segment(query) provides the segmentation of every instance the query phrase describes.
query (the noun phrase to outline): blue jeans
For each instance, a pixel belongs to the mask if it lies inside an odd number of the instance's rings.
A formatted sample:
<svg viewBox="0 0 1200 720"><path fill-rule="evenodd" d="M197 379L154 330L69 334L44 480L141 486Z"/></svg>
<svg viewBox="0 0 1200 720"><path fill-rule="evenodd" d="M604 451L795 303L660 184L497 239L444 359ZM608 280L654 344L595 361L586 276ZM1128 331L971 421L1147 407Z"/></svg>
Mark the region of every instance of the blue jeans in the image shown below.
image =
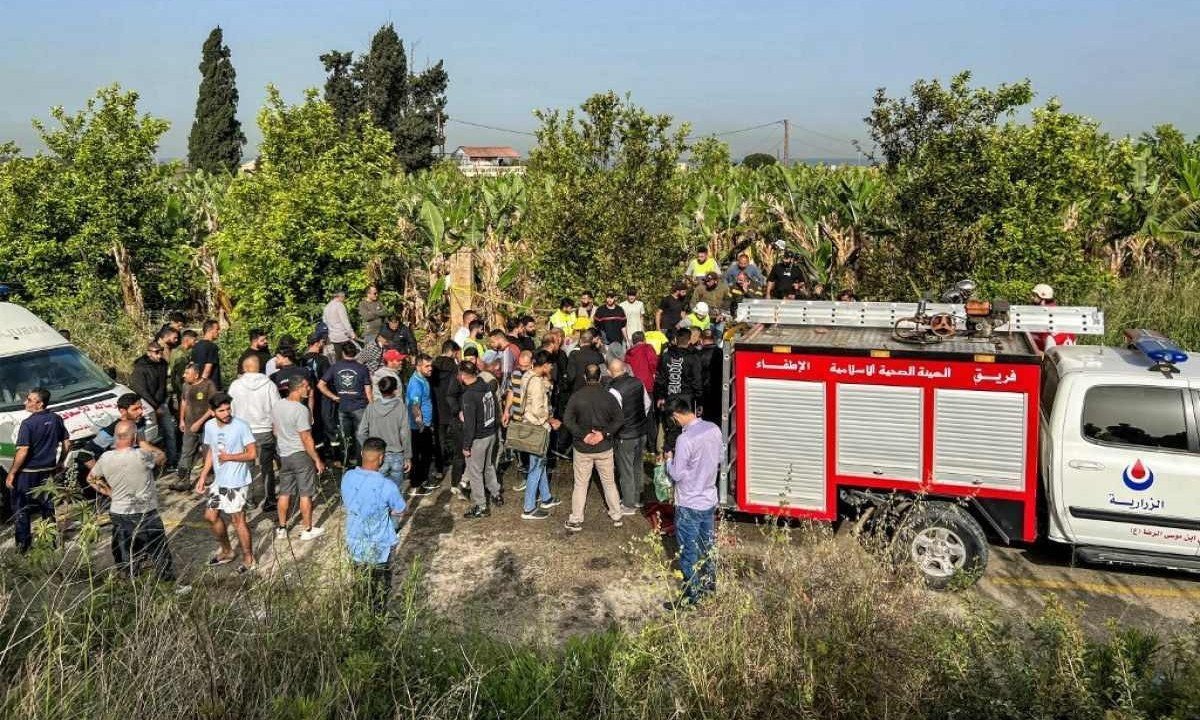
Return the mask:
<svg viewBox="0 0 1200 720"><path fill-rule="evenodd" d="M402 452L390 452L385 453L379 472L387 478L393 481L396 485L402 495L404 491L404 481L405 477L404 470L405 458Z"/></svg>
<svg viewBox="0 0 1200 720"><path fill-rule="evenodd" d="M528 454L529 467L524 501L524 512L531 512L536 509L537 500L548 501L551 497L547 473L547 457Z"/></svg>
<svg viewBox="0 0 1200 720"><path fill-rule="evenodd" d="M679 548L680 568L685 581L683 592L686 599L694 603L700 600L704 595L714 592L716 587L715 564L713 554L715 539L715 507L704 510L698 510L675 506L675 535Z"/></svg>

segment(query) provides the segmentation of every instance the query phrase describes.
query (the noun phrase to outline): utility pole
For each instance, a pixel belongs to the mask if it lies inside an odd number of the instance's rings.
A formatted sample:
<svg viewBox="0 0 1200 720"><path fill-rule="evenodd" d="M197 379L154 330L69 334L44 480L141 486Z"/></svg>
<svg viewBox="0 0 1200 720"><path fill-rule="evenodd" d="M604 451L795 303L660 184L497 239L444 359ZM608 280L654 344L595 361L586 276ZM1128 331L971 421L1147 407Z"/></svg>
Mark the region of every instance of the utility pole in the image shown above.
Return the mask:
<svg viewBox="0 0 1200 720"><path fill-rule="evenodd" d="M790 161L790 125L788 119L782 120L783 126L783 164L785 167L789 165Z"/></svg>

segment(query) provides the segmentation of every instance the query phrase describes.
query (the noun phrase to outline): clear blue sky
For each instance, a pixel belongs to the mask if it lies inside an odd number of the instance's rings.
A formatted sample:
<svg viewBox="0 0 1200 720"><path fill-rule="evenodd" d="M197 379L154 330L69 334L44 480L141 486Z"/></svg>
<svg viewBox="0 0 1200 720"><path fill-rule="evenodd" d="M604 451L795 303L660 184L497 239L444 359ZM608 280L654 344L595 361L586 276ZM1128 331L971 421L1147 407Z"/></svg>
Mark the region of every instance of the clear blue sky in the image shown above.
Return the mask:
<svg viewBox="0 0 1200 720"><path fill-rule="evenodd" d="M1113 134L1135 134L1161 122L1173 122L1187 134L1200 134L1200 0L907 1L897 0L794 0L719 2L708 0L505 1L261 0L67 0L59 2L8 0L0 29L0 140L14 139L27 151L38 148L29 120L57 104L76 110L96 88L115 81L140 92L144 109L173 123L160 151L163 157L182 157L194 107L201 45L209 30L219 23L232 50L251 156L259 135L253 122L268 83L276 83L290 100L324 81L318 55L330 49L363 50L380 24L392 21L421 66L429 59L444 59L451 78L448 113L455 118L509 128L532 129L531 108L574 106L592 92L610 89L632 92L637 103L691 122L699 133L729 130L788 117L795 125L791 153L797 157L851 156L846 139L864 136L862 121L876 86L900 94L918 77L944 77L969 68L984 85L1031 77L1040 102L1059 95L1067 109L1096 118ZM525 152L532 138L451 124L446 144L510 144ZM725 137L735 154L778 150L782 130L775 127Z"/></svg>

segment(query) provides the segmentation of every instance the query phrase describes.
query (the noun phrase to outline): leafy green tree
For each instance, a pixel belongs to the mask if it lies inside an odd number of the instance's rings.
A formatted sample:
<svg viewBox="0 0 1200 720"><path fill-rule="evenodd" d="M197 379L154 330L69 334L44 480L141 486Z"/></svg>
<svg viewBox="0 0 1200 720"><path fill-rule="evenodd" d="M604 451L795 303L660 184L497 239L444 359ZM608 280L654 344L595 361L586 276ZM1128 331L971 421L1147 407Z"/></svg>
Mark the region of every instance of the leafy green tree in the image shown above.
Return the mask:
<svg viewBox="0 0 1200 720"><path fill-rule="evenodd" d="M743 158L741 165L749 169L756 170L768 166L778 164L775 157L766 153L751 153Z"/></svg>
<svg viewBox="0 0 1200 720"><path fill-rule="evenodd" d="M542 280L548 295L635 285L650 298L663 291L677 273L688 248L677 219L684 207L683 187L677 176L677 164L685 147L688 125L672 130L672 117L652 114L611 92L592 96L580 106L581 113L552 110L535 112L542 124L537 132L538 144L531 154L526 185L528 201L525 234L531 239L537 276Z"/></svg>
<svg viewBox="0 0 1200 720"><path fill-rule="evenodd" d="M1067 298L1078 297L1094 287L1100 279L1099 268L1086 252L1103 211L1092 199L1107 196L1109 140L1092 121L1062 112L1056 100L1034 111L1031 125L1013 122L1016 111L1033 100L1029 81L991 89L970 87L970 74L964 71L945 86L937 80L914 82L911 97L891 98L880 88L866 122L877 149L875 158L895 192L889 196L892 225L873 245L866 267L869 289L881 295L910 296L914 290L937 290L963 277L978 277L985 293L1000 293L1023 300L1032 284L1049 281Z"/></svg>
<svg viewBox="0 0 1200 720"><path fill-rule="evenodd" d="M397 137L401 121L408 108L408 71L404 45L390 22L379 29L373 38L369 50L355 66L355 73L360 85L363 108L370 116L375 125L389 133L393 138Z"/></svg>
<svg viewBox="0 0 1200 720"><path fill-rule="evenodd" d="M231 61L231 51L223 42L223 32L219 26L211 31L203 46L200 68L201 77L195 115L188 142L188 162L191 167L205 170L211 173L236 170L242 158L242 148L246 140L236 115L238 99L236 84L236 73Z"/></svg>
<svg viewBox="0 0 1200 720"><path fill-rule="evenodd" d="M396 144L398 159L410 172L431 167L436 159L432 151L434 147L444 143L444 124L448 76L441 61L420 73L412 76L409 87L410 91L409 106L396 131Z"/></svg>
<svg viewBox="0 0 1200 720"><path fill-rule="evenodd" d="M230 186L219 230L210 238L222 285L234 303L233 319L295 333L308 329L335 287L361 291L373 276L371 269L403 262L413 250L397 227L397 198L392 180L399 171L388 134L368 123L355 135L342 133L332 107L310 90L304 102L293 106L285 104L276 88L270 87L266 106L259 112L258 123L263 135L260 160L256 173L239 175Z"/></svg>
<svg viewBox="0 0 1200 720"><path fill-rule="evenodd" d="M28 157L13 157L0 165L0 254L8 271L21 281L21 297L37 311L59 319L92 302L108 309L123 307L128 316L141 321L147 304L158 308L183 298L187 284L186 259L175 252L182 230L169 214L169 197L165 180L175 168L158 164L155 158L159 140L169 126L165 120L137 113L138 94L112 86L100 90L79 113L69 114L60 107L51 110L56 126L34 123L48 152Z"/></svg>

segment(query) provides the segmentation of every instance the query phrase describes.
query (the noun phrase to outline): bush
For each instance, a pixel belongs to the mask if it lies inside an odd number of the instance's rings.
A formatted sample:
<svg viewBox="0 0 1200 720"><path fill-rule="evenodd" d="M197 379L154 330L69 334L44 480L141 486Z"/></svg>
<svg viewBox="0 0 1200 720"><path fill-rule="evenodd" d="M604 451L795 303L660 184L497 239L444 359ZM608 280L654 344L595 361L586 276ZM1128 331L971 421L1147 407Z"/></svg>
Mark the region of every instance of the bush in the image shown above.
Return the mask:
<svg viewBox="0 0 1200 720"><path fill-rule="evenodd" d="M8 567L0 591L0 673L9 683L0 690L0 713L7 717L56 718L198 717L203 718L316 718L398 717L655 718L692 716L774 718L1114 718L1191 717L1200 706L1200 624L1171 640L1117 629L1089 640L1075 614L1054 605L1028 622L986 605L949 603L834 538L826 527L771 531L764 551L751 557L730 553L721 562L720 595L698 611L651 620L640 630L613 629L571 639L561 646L517 643L452 629L420 601L421 574L414 567L393 598L391 618L380 620L351 605L353 578L345 568L243 584L207 583L182 599L151 584L93 577L83 568L58 567L38 585L29 568ZM662 562L661 543L647 539Z"/></svg>

